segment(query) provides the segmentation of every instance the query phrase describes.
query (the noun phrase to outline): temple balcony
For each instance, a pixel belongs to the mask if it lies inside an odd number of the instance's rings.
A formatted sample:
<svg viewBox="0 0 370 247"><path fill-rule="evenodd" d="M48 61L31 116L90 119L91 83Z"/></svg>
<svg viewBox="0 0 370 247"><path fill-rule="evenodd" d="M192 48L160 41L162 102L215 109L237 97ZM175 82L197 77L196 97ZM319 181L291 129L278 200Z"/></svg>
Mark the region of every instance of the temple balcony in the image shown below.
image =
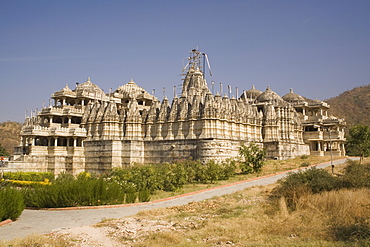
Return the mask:
<svg viewBox="0 0 370 247"><path fill-rule="evenodd" d="M63 105L59 106L56 106L47 108L43 108L39 114L42 115L59 115L59 116L63 115L67 115L82 116L84 110L82 106L76 106Z"/></svg>
<svg viewBox="0 0 370 247"><path fill-rule="evenodd" d="M344 136L344 132L338 131L331 131L329 136L329 132L325 131L324 134L324 139L331 140L329 139L336 140L345 140Z"/></svg>
<svg viewBox="0 0 370 247"><path fill-rule="evenodd" d="M27 135L28 136L72 136L85 137L87 132L86 129L82 128L74 128L56 127L52 127L34 126L31 126L27 127L23 127L22 130L21 135L23 136Z"/></svg>
<svg viewBox="0 0 370 247"><path fill-rule="evenodd" d="M322 140L324 136L323 132L321 131L307 131L303 133L303 136L304 140Z"/></svg>

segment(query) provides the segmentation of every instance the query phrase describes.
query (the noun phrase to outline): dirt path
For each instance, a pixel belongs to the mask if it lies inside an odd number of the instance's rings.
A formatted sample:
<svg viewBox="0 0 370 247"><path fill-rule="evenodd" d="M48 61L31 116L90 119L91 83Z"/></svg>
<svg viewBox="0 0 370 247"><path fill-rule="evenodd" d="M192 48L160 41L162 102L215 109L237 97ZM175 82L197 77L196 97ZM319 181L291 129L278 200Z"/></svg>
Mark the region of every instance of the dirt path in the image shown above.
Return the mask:
<svg viewBox="0 0 370 247"><path fill-rule="evenodd" d="M22 214L18 220L9 224L0 227L0 239L9 240L19 237L24 237L31 234L47 234L56 231L85 226L92 225L107 219L117 219L134 215L140 211L145 210L182 205L196 201L200 201L214 197L233 193L257 185L266 185L274 183L279 179L286 175L287 171L274 175L270 175L226 185L221 186L170 198L163 199L147 203L113 206L108 207L82 210L24 210ZM317 165L318 168L323 168L329 166L331 162L328 162ZM345 162L345 159L341 160L333 161L333 165L337 165ZM85 230L88 228L80 228ZM110 246L114 246L113 242Z"/></svg>

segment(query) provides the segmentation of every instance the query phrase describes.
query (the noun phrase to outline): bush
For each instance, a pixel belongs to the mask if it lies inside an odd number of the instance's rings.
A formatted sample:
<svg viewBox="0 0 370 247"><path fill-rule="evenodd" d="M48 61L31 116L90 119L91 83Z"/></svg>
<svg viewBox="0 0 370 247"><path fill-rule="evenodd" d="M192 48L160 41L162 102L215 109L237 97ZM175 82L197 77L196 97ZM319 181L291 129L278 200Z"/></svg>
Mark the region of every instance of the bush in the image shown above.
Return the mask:
<svg viewBox="0 0 370 247"><path fill-rule="evenodd" d="M139 191L138 196L139 201L142 202L146 202L150 201L150 191L148 189L144 189L144 190Z"/></svg>
<svg viewBox="0 0 370 247"><path fill-rule="evenodd" d="M121 186L114 181L106 181L102 178L91 177L88 173L81 173L75 179L72 175L62 174L55 180L55 182L48 186L37 185L32 188L24 188L22 191L24 195L25 202L27 207L46 208L65 207L97 205L118 204L123 203L125 194Z"/></svg>
<svg viewBox="0 0 370 247"><path fill-rule="evenodd" d="M125 194L126 192L126 197L125 202L128 203L135 203L135 202L137 198L137 194L135 186L131 184L128 184L126 187Z"/></svg>
<svg viewBox="0 0 370 247"><path fill-rule="evenodd" d="M17 190L7 186L8 187L4 187L0 188L0 221L2 221L8 219L15 220L20 216L22 212L25 207L23 198L22 193Z"/></svg>
<svg viewBox="0 0 370 247"><path fill-rule="evenodd" d="M278 180L278 186L274 190L272 194L273 196L284 197L289 208L294 210L298 201L300 197L306 194L317 193L333 190L339 188L339 180L335 177L334 177L326 171L322 169L317 169L315 167L302 171L294 173L289 173L288 176L282 179Z"/></svg>
<svg viewBox="0 0 370 247"><path fill-rule="evenodd" d="M141 201L150 201L150 194L156 190L173 191L179 190L186 184L199 182L201 183L214 182L218 180L226 179L235 174L236 162L231 160L220 163L214 161L210 161L203 165L200 161L184 160L172 164L167 163L155 165L135 165L129 168L124 169L120 168L115 168L99 177L95 177L89 173L83 172L79 174L76 178L70 174L60 174L49 186L42 186L39 184L32 184L32 187L23 189L26 205L30 207L44 208L53 207L64 207L81 206L125 203L133 203L138 199Z"/></svg>
<svg viewBox="0 0 370 247"><path fill-rule="evenodd" d="M370 164L359 164L358 162L349 160L347 162L348 164L344 170L344 174L342 178L342 186L346 188L357 188L370 187Z"/></svg>
<svg viewBox="0 0 370 247"><path fill-rule="evenodd" d="M301 154L300 159L308 159L309 157L309 155L302 155Z"/></svg>
<svg viewBox="0 0 370 247"><path fill-rule="evenodd" d="M306 161L307 162L302 162L300 166L301 167L307 167L311 165L311 163Z"/></svg>
<svg viewBox="0 0 370 247"><path fill-rule="evenodd" d="M221 163L223 169L222 176L219 178L222 180L228 180L228 179L236 174L236 170L237 166L236 165L236 161L233 159L229 159Z"/></svg>
<svg viewBox="0 0 370 247"><path fill-rule="evenodd" d="M239 153L242 158L241 164L240 169L241 167L242 172L248 174L248 173L257 172L261 171L264 164L264 160L266 156L266 152L254 143L250 143L249 146L242 145L240 148Z"/></svg>
<svg viewBox="0 0 370 247"><path fill-rule="evenodd" d="M152 194L155 190L174 191L181 189L185 184L194 183L205 183L209 182L213 183L214 181L226 179L235 174L236 164L235 166L236 161L231 160L220 163L216 163L215 161L210 161L203 165L200 161L186 160L181 160L172 164L166 163L154 165L136 165L126 169L116 168L111 171L104 174L103 177L115 181L124 187L128 184L134 185L136 194L137 193L143 190L149 190Z"/></svg>

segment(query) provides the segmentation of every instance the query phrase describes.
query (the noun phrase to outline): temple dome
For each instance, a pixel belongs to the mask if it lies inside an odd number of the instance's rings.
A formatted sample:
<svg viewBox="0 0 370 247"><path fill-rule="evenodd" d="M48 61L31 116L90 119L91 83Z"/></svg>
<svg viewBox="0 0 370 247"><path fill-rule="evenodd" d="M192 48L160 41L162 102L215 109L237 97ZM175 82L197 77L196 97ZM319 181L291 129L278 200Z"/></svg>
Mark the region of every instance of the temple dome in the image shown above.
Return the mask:
<svg viewBox="0 0 370 247"><path fill-rule="evenodd" d="M257 101L260 102L266 102L279 101L283 101L283 99L275 92L271 90L269 86L268 86L265 92L261 93L257 98Z"/></svg>
<svg viewBox="0 0 370 247"><path fill-rule="evenodd" d="M90 93L103 93L103 90L98 86L92 83L91 84L90 77L88 77L87 81L84 83L78 85L75 90L78 94L78 92L82 92L84 91Z"/></svg>
<svg viewBox="0 0 370 247"><path fill-rule="evenodd" d="M145 89L139 86L131 79L129 82L124 85L120 86L115 92L119 93L120 95L121 93L124 98L137 98L135 99L142 98L154 99L154 96L150 95Z"/></svg>
<svg viewBox="0 0 370 247"><path fill-rule="evenodd" d="M290 89L290 92L282 97L284 100L290 103L299 103L306 102L306 100L301 96L293 92L293 89Z"/></svg>
<svg viewBox="0 0 370 247"><path fill-rule="evenodd" d="M250 99L255 99L260 95L262 94L262 91L256 89L254 85L251 86L253 87L249 90L244 92L243 93L240 97L242 99L244 99L246 97Z"/></svg>

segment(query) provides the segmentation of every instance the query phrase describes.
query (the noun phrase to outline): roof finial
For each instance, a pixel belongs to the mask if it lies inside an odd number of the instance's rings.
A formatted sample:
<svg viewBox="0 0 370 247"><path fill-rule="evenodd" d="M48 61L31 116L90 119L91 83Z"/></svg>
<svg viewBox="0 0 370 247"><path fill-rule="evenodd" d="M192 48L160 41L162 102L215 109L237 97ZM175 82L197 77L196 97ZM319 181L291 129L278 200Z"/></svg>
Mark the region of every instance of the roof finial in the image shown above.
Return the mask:
<svg viewBox="0 0 370 247"><path fill-rule="evenodd" d="M293 89L291 87L290 89L290 93L293 93Z"/></svg>
<svg viewBox="0 0 370 247"><path fill-rule="evenodd" d="M90 82L90 77L88 77L87 80L87 82Z"/></svg>

